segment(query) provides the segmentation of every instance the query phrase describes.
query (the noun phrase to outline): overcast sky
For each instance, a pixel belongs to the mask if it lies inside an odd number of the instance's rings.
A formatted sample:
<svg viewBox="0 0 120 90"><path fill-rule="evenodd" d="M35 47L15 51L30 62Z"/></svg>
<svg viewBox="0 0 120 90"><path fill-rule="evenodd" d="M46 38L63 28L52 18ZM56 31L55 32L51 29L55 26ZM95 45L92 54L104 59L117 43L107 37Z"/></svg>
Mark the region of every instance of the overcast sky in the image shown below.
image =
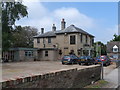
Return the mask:
<svg viewBox="0 0 120 90"><path fill-rule="evenodd" d="M116 2L40 2L37 0L35 1L37 2L28 2L24 1L23 4L27 6L28 10L28 18L24 18L16 22L16 25L20 25L25 26L27 25L35 27L40 31L40 28L45 28L45 32L50 31L51 31L52 24L55 24L57 28L57 30L60 30L60 23L62 18L64 18L66 22L66 27L72 24L86 31L95 36L95 41L101 41L104 43L106 43L113 38L114 33L118 34L118 3Z"/></svg>

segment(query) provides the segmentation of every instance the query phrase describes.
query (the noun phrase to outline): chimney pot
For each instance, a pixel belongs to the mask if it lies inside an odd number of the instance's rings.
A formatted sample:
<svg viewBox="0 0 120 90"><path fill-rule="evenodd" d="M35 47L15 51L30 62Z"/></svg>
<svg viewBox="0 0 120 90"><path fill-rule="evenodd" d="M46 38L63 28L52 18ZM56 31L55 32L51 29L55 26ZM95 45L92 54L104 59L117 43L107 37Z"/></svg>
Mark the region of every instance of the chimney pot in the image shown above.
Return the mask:
<svg viewBox="0 0 120 90"><path fill-rule="evenodd" d="M65 25L66 23L64 19L64 17L61 22L61 30L65 29Z"/></svg>
<svg viewBox="0 0 120 90"><path fill-rule="evenodd" d="M64 18L61 20L64 21Z"/></svg>
<svg viewBox="0 0 120 90"><path fill-rule="evenodd" d="M45 33L44 32L44 28L41 28L41 34Z"/></svg>
<svg viewBox="0 0 120 90"><path fill-rule="evenodd" d="M56 27L55 24L53 24L52 29L52 31L56 31Z"/></svg>

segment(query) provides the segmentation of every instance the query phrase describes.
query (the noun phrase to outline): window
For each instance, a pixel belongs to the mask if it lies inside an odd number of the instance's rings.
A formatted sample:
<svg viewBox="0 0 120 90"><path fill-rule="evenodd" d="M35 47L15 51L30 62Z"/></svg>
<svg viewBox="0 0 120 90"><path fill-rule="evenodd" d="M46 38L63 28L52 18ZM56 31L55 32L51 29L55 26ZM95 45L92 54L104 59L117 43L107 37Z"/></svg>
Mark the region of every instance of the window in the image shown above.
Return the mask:
<svg viewBox="0 0 120 90"><path fill-rule="evenodd" d="M118 46L116 44L113 48L113 52L118 52Z"/></svg>
<svg viewBox="0 0 120 90"><path fill-rule="evenodd" d="M88 40L87 35L86 34L86 44Z"/></svg>
<svg viewBox="0 0 120 90"><path fill-rule="evenodd" d="M51 38L48 38L48 43L51 43Z"/></svg>
<svg viewBox="0 0 120 90"><path fill-rule="evenodd" d="M45 51L45 56L48 56L48 51Z"/></svg>
<svg viewBox="0 0 120 90"><path fill-rule="evenodd" d="M81 44L82 42L82 35L81 33L80 38Z"/></svg>
<svg viewBox="0 0 120 90"><path fill-rule="evenodd" d="M94 44L94 38L92 38L92 47Z"/></svg>
<svg viewBox="0 0 120 90"><path fill-rule="evenodd" d="M40 43L40 38L37 38L37 43Z"/></svg>
<svg viewBox="0 0 120 90"><path fill-rule="evenodd" d="M113 52L118 52L118 48L113 48Z"/></svg>
<svg viewBox="0 0 120 90"><path fill-rule="evenodd" d="M25 56L30 57L34 56L33 55L33 51L25 51Z"/></svg>
<svg viewBox="0 0 120 90"><path fill-rule="evenodd" d="M70 44L75 44L76 38L75 40L75 35L71 35L73 36L70 36Z"/></svg>
<svg viewBox="0 0 120 90"><path fill-rule="evenodd" d="M43 43L45 43L45 39L43 37Z"/></svg>
<svg viewBox="0 0 120 90"><path fill-rule="evenodd" d="M94 41L94 40L91 36L90 41L90 45L92 45L93 47Z"/></svg>

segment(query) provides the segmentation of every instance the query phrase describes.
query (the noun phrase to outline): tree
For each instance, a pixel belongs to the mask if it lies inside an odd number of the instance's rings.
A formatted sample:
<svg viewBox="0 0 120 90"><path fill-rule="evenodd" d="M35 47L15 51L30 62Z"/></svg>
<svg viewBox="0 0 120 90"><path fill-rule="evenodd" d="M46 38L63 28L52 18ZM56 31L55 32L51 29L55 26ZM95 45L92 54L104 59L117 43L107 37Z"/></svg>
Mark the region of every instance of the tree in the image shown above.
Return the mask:
<svg viewBox="0 0 120 90"><path fill-rule="evenodd" d="M3 2L1 3L2 9L2 50L5 51L3 50L8 50L9 47L11 47L11 43L13 39L12 36L11 31L12 33L13 28L15 25L15 21L20 19L28 15L27 8L26 6L22 5L22 2Z"/></svg>
<svg viewBox="0 0 120 90"><path fill-rule="evenodd" d="M118 35L114 34L114 39L111 40L113 41L120 41L120 35Z"/></svg>
<svg viewBox="0 0 120 90"><path fill-rule="evenodd" d="M95 42L94 45L95 54L94 52L95 55L93 56L97 56L98 54L101 55L106 55L107 54L106 51L106 45L99 41L100 42Z"/></svg>
<svg viewBox="0 0 120 90"><path fill-rule="evenodd" d="M13 39L14 39L12 43L12 47L33 47L33 36L37 35L38 33L38 29L35 28L30 26L20 27L22 26L16 26L15 30L13 32L12 30L12 35Z"/></svg>

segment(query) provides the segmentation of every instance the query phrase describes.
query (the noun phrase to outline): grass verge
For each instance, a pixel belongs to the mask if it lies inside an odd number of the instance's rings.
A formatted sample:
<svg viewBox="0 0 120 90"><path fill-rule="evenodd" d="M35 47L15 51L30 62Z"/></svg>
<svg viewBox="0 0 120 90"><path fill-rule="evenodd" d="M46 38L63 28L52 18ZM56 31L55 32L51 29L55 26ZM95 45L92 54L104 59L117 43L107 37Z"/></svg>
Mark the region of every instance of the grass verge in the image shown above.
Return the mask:
<svg viewBox="0 0 120 90"><path fill-rule="evenodd" d="M101 88L107 84L108 84L108 82L104 80L100 80L92 84L85 87L83 88Z"/></svg>

